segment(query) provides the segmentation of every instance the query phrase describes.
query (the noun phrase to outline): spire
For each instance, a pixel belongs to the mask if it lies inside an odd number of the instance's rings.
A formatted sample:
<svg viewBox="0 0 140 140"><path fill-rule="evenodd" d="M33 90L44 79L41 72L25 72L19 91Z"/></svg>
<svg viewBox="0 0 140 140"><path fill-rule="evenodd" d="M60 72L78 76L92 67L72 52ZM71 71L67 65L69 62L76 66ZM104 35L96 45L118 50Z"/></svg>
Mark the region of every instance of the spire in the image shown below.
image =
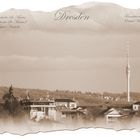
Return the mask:
<svg viewBox="0 0 140 140"><path fill-rule="evenodd" d="M29 100L30 100L29 90L27 90L26 93L26 99Z"/></svg>
<svg viewBox="0 0 140 140"><path fill-rule="evenodd" d="M130 99L130 65L129 54L130 56L129 52L130 54L129 49L130 49L129 42L127 42L127 64L126 69L127 83L127 98L128 102L132 101Z"/></svg>
<svg viewBox="0 0 140 140"><path fill-rule="evenodd" d="M9 93L12 95L13 94L13 90L12 83L9 89Z"/></svg>

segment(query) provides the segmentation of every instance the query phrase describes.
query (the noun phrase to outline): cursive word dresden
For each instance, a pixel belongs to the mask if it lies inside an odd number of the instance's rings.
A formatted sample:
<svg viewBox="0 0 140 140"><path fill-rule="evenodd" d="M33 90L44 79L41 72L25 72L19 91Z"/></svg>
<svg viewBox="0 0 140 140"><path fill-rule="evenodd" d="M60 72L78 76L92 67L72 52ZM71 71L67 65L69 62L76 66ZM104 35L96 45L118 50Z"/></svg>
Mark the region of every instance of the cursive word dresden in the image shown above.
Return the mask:
<svg viewBox="0 0 140 140"><path fill-rule="evenodd" d="M82 21L89 20L90 17L87 15L86 15L82 12L78 13L80 12L76 13L72 12L69 10L58 10L55 14L55 20L64 20L62 21L66 20L64 21L72 20L76 20L74 21L78 20Z"/></svg>

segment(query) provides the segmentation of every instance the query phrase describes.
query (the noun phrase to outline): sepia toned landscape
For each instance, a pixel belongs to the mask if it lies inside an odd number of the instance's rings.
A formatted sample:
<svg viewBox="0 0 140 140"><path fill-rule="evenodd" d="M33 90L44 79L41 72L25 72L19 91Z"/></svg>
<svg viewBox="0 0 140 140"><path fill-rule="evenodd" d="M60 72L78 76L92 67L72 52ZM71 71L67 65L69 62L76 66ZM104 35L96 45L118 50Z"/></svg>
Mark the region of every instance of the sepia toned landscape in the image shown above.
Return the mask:
<svg viewBox="0 0 140 140"><path fill-rule="evenodd" d="M0 89L0 133L6 132L23 135L29 133L43 132L55 130L73 130L81 128L97 127L112 128L116 130L127 129L133 129L140 130L139 123L140 125L140 79L139 75L140 67L140 42L139 38L140 32L140 9L128 9L112 3L104 3L93 2L80 5L66 7L49 12L12 9L0 13Z"/></svg>

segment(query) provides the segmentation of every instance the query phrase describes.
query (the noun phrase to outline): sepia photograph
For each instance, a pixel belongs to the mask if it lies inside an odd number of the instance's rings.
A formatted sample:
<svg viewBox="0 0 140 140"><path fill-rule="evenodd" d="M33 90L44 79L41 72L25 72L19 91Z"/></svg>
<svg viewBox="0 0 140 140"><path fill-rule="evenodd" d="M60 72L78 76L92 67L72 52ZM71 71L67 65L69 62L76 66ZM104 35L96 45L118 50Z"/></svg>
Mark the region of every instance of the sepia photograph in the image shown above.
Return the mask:
<svg viewBox="0 0 140 140"><path fill-rule="evenodd" d="M50 12L42 11L34 11L27 9L17 9L13 8L0 12L0 133L6 132L23 135L28 133L45 132L55 130L75 130L81 128L97 127L104 128L109 128L117 130L132 129L140 130L140 78L139 74L140 68L140 49L139 45L140 41L139 37L140 33L140 9L129 9L114 3L104 2L96 2L92 1L77 5L71 5L59 8Z"/></svg>

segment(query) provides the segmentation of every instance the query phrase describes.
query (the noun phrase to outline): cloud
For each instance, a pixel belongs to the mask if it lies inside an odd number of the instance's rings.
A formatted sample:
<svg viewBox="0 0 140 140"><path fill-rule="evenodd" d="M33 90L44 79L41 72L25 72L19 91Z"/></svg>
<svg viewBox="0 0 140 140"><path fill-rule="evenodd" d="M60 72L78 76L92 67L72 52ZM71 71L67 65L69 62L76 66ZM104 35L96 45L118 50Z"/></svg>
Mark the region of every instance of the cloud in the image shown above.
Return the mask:
<svg viewBox="0 0 140 140"><path fill-rule="evenodd" d="M101 57L91 58L80 58L71 56L65 57L39 57L21 56L14 55L10 56L0 56L0 64L1 68L0 71L6 72L13 71L36 71L91 71L95 69L106 69L104 68L114 69L124 67L126 63L126 59L122 58ZM134 59L134 64L138 65L140 61L139 62L140 58L136 58L138 59Z"/></svg>

